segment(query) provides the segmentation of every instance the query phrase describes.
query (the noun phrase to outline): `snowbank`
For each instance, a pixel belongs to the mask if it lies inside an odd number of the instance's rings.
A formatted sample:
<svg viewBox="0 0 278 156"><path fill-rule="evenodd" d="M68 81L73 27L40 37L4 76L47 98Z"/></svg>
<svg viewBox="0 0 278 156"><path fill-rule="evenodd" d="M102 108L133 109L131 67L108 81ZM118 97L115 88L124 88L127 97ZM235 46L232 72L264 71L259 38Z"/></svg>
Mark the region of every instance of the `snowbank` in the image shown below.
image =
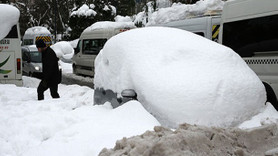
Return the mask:
<svg viewBox="0 0 278 156"><path fill-rule="evenodd" d="M10 31L12 27L13 26L18 23L20 15L20 11L15 7L10 5L4 4L0 4L0 40L7 36Z"/></svg>
<svg viewBox="0 0 278 156"><path fill-rule="evenodd" d="M245 130L235 129L224 129L198 126L194 125L182 124L177 130L173 131L169 129L161 127L155 127L154 131L148 131L141 135L123 139L118 141L113 149L103 149L99 155L100 156L112 156L110 155L118 156L123 154L128 155L147 155L168 156L172 155L181 156L187 156L206 155L210 156L223 155L250 156L258 155L262 156L264 155L271 156L278 155L278 125L273 124L254 129Z"/></svg>
<svg viewBox="0 0 278 156"><path fill-rule="evenodd" d="M70 60L73 56L74 54L74 50L70 42L65 41L62 41L58 42L51 46L51 47L55 52L58 58L62 58L66 60Z"/></svg>
<svg viewBox="0 0 278 156"><path fill-rule="evenodd" d="M134 29L115 36L108 40L103 49L97 57L95 63L95 75L94 80L95 88L111 89L120 96L121 91L125 89L134 89L137 93L138 99L148 111L156 117L162 125L166 126L175 127L179 124L184 123L226 127L235 126L259 113L265 104L266 99L266 95L264 87L260 80L256 75L236 53L229 48L189 32L182 30L172 28L152 27Z"/></svg>
<svg viewBox="0 0 278 156"><path fill-rule="evenodd" d="M83 87L76 85L59 85L59 93L62 98L56 99L52 99L48 89L45 93L45 101L37 101L37 87L40 81L36 79L23 76L24 87L17 87L14 85L7 85L0 84L0 155L19 156L17 155L26 156L86 156L88 155L97 156L100 150L105 147L112 148L115 144L116 140L123 138L141 134L147 130L151 130L155 126L160 126L157 120L144 109L140 103L136 101L132 101L121 107L114 109L108 104L100 106L93 106L93 96L94 90L87 87Z"/></svg>

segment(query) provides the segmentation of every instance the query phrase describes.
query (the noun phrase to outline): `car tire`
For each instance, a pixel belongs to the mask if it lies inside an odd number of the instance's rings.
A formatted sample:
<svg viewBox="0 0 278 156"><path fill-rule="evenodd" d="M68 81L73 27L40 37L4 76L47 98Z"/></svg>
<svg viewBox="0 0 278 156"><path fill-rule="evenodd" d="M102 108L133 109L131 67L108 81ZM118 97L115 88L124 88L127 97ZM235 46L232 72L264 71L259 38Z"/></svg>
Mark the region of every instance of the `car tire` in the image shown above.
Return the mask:
<svg viewBox="0 0 278 156"><path fill-rule="evenodd" d="M270 85L268 83L264 82L263 83L264 85L266 90L267 96L267 101L265 102L270 102L277 111L278 111L278 103L276 95L274 91Z"/></svg>

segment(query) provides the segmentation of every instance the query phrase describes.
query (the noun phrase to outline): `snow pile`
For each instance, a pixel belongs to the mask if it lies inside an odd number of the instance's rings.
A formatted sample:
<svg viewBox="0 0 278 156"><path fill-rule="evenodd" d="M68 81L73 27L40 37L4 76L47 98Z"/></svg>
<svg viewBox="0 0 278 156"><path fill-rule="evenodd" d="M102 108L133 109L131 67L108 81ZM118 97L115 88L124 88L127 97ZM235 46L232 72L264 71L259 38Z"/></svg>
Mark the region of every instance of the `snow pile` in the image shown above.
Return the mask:
<svg viewBox="0 0 278 156"><path fill-rule="evenodd" d="M69 42L73 48L76 48L79 41L79 39L75 39L75 40Z"/></svg>
<svg viewBox="0 0 278 156"><path fill-rule="evenodd" d="M83 16L87 16L85 17L90 16L95 16L97 13L93 10L95 6L94 5L90 5L90 8L88 5L84 4L77 10L72 12L70 16L79 16L77 17Z"/></svg>
<svg viewBox="0 0 278 156"><path fill-rule="evenodd" d="M28 28L25 32L24 36L29 35L34 35L47 34L51 35L50 31L45 27L40 26L36 26L34 27Z"/></svg>
<svg viewBox="0 0 278 156"><path fill-rule="evenodd" d="M83 32L84 34L84 32L88 32L98 29L106 29L110 28L112 29L127 28L135 28L135 27L134 23L130 22L115 22L107 21L103 21L101 22L97 22L86 28Z"/></svg>
<svg viewBox="0 0 278 156"><path fill-rule="evenodd" d="M159 10L154 12L150 15L149 16L149 22L146 24L149 25L153 25L157 24L166 23L172 21L180 20L194 16L199 16L204 14L207 12L215 10L222 10L224 3L222 0L201 0L197 2L196 3L196 4L189 5L185 4L175 3L171 6L173 7L163 8L159 9Z"/></svg>
<svg viewBox="0 0 278 156"><path fill-rule="evenodd" d="M24 87L17 87L14 85L6 85L0 84L0 155L19 156L73 156L85 156L89 155L96 156L105 147L112 148L115 144L116 140L123 138L141 134L147 130L152 130L154 126L159 126L158 121L143 108L140 103L136 101L132 101L125 105L116 109L112 109L111 105L93 106L93 96L94 90L87 87L83 87L76 85L59 85L60 99L52 99L48 89L45 93L45 101L37 101L37 92L35 87L39 85L39 80L27 77L23 77Z"/></svg>
<svg viewBox="0 0 278 156"><path fill-rule="evenodd" d="M271 103L267 103L266 108L265 106L264 111L253 117L250 120L246 121L239 125L239 128L244 129L252 128L255 127L259 127L263 125L272 124L274 123L278 124L278 113Z"/></svg>
<svg viewBox="0 0 278 156"><path fill-rule="evenodd" d="M122 16L118 15L115 17L115 21L118 22L132 22L132 18L129 16Z"/></svg>
<svg viewBox="0 0 278 156"><path fill-rule="evenodd" d="M68 60L69 60L73 57L74 53L74 50L70 42L65 41L62 41L58 42L51 46L51 47L55 52L58 58L62 58Z"/></svg>
<svg viewBox="0 0 278 156"><path fill-rule="evenodd" d="M137 93L138 99L148 111L156 117L162 125L166 126L175 127L179 124L184 123L224 127L235 126L252 117L260 112L265 104L266 99L266 95L264 87L261 81L256 75L238 55L231 49L192 33L182 30L172 28L154 27L148 27L146 28L134 29L115 36L108 40L103 49L97 57L95 63L95 75L94 80L95 88L99 88L110 89L120 94L123 89L134 89Z"/></svg>
<svg viewBox="0 0 278 156"><path fill-rule="evenodd" d="M15 7L10 5L4 4L0 4L0 40L7 36L13 26L18 23L20 15L20 11Z"/></svg>
<svg viewBox="0 0 278 156"><path fill-rule="evenodd" d="M176 156L204 156L202 155L211 156L225 155L242 156L278 156L278 125L269 125L254 129L245 130L235 129L225 129L210 127L206 127L193 125L183 124L178 129L173 131L163 127L156 126L152 132L148 131L141 135L123 139L118 141L113 149L103 149L99 155L100 156L111 156L127 155L146 155L169 156L175 155Z"/></svg>

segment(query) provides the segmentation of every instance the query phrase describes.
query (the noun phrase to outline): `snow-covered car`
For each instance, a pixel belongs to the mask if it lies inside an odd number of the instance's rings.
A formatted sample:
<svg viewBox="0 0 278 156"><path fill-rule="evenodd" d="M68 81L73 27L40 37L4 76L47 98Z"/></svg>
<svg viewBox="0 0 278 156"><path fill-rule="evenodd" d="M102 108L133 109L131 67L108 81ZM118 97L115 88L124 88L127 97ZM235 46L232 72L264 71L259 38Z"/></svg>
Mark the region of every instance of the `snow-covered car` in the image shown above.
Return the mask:
<svg viewBox="0 0 278 156"><path fill-rule="evenodd" d="M42 61L41 54L38 50L35 45L32 45L28 46L23 46L22 49L22 56L23 62L22 66L23 70L23 74L25 75L37 77L41 75L42 73Z"/></svg>
<svg viewBox="0 0 278 156"><path fill-rule="evenodd" d="M178 124L184 123L226 127L235 126L248 119L261 111L266 101L266 94L264 86L258 77L247 65L239 55L229 48L187 31L174 28L158 27L148 27L128 31L115 36L108 40L104 47L95 60L94 93L94 104L101 104L110 102L113 107L117 107L130 99L137 99L150 113L156 117L161 124L170 127L177 127Z"/></svg>

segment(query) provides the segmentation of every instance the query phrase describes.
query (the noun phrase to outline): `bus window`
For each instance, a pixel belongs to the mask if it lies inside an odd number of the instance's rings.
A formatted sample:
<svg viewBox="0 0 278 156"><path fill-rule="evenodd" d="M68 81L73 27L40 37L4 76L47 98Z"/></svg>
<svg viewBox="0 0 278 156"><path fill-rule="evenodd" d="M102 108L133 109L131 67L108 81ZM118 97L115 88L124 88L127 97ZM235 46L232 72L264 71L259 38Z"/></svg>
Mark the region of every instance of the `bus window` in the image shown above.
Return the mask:
<svg viewBox="0 0 278 156"><path fill-rule="evenodd" d="M224 23L223 28L223 45L230 47L235 51L242 57L248 57L255 56L256 52L263 53L268 53L274 51L278 51L278 15L272 15L274 16L269 16L250 19L233 22L228 23Z"/></svg>
<svg viewBox="0 0 278 156"><path fill-rule="evenodd" d="M9 33L5 38L18 38L17 27L17 25L14 25Z"/></svg>

